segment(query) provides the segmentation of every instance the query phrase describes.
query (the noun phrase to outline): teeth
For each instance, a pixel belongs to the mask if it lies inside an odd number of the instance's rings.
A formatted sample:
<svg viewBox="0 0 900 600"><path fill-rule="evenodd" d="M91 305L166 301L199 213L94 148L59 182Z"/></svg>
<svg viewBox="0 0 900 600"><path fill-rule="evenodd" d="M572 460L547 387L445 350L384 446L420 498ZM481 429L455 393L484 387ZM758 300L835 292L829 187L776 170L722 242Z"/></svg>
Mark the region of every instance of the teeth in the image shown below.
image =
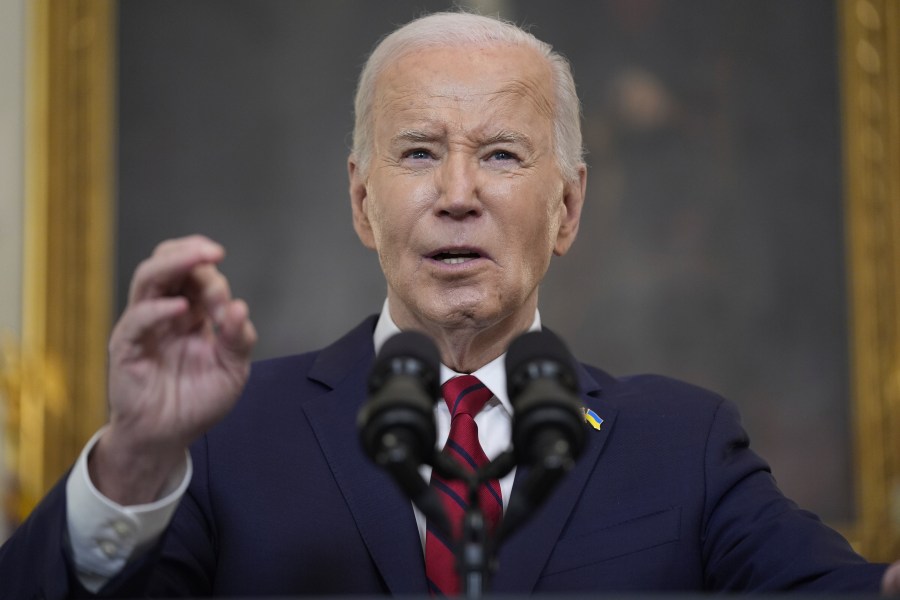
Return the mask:
<svg viewBox="0 0 900 600"><path fill-rule="evenodd" d="M479 253L469 250L462 249L460 250L448 250L437 253L431 257L434 259L448 265L456 265L476 259L480 257Z"/></svg>

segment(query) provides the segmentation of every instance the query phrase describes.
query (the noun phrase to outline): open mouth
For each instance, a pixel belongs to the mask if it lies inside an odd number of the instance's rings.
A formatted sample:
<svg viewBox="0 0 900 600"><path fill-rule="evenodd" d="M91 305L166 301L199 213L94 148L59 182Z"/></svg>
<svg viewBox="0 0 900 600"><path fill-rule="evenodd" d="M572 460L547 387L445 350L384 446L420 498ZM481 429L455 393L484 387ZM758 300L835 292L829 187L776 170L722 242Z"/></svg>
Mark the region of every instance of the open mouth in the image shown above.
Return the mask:
<svg viewBox="0 0 900 600"><path fill-rule="evenodd" d="M448 250L435 253L431 257L432 259L448 265L454 265L463 263L480 258L482 255L476 251L468 250Z"/></svg>

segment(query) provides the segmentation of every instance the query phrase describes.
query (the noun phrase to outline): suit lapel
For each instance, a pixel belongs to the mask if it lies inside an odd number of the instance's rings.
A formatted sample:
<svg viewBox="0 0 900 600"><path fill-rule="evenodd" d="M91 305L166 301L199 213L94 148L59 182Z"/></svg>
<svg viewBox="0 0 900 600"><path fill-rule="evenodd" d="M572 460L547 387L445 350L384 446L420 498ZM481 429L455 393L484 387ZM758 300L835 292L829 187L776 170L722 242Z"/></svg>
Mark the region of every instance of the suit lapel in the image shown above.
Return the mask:
<svg viewBox="0 0 900 600"><path fill-rule="evenodd" d="M410 502L388 476L374 465L363 453L358 440L356 414L366 399L366 379L374 358L372 333L375 321L373 316L332 346L323 350L310 370L309 377L330 387L331 391L306 402L302 406L366 545L391 594L427 594L422 547ZM537 514L506 542L499 555L499 568L493 580L492 592L531 593L595 467L615 420L616 409L599 400L601 394L600 383L579 364L579 376L584 404L595 410L604 420L601 431L589 429L587 445L575 468L567 475ZM521 468L517 472L514 491L520 486L527 472Z"/></svg>
<svg viewBox="0 0 900 600"><path fill-rule="evenodd" d="M361 536L391 593L427 593L422 548L410 502L386 473L377 468L364 454L360 446L355 416L366 399L366 380L373 360L372 331L375 320L371 319L321 353L308 376L331 387L331 391L303 404L303 408L339 487L355 520Z"/></svg>
<svg viewBox="0 0 900 600"><path fill-rule="evenodd" d="M498 561L499 567L490 590L500 593L531 593L584 488L592 474L615 420L617 412L614 408L598 400L601 394L600 384L579 364L579 376L584 404L597 412L604 420L600 431L589 428L586 447L575 467L561 482L545 503L522 528L508 539L500 550ZM514 494L527 476L527 469L518 469L513 488Z"/></svg>

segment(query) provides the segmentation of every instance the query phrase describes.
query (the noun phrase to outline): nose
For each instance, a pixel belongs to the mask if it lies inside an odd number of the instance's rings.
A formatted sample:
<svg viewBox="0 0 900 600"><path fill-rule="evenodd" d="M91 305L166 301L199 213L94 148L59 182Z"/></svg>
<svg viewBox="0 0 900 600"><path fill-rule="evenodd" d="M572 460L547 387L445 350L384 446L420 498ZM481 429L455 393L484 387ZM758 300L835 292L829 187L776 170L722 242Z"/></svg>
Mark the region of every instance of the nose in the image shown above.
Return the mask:
<svg viewBox="0 0 900 600"><path fill-rule="evenodd" d="M482 208L477 180L477 165L467 156L463 153L450 152L439 168L437 175L437 200L434 207L435 212L442 216L446 216L456 219L460 219L470 216L477 216L481 214Z"/></svg>

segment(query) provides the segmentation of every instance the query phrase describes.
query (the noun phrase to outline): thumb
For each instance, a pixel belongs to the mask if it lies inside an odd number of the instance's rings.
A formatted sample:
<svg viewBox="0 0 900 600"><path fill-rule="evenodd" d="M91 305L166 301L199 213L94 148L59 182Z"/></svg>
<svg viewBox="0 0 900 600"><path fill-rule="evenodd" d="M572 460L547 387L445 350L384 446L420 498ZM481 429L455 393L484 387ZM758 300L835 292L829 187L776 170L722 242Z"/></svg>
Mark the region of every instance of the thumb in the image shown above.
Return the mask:
<svg viewBox="0 0 900 600"><path fill-rule="evenodd" d="M222 307L217 323L219 337L225 349L235 358L239 360L247 360L257 339L256 331L249 317L249 310L244 300L234 300Z"/></svg>
<svg viewBox="0 0 900 600"><path fill-rule="evenodd" d="M882 595L889 596L900 596L900 561L897 561L888 567L882 579L881 587Z"/></svg>

